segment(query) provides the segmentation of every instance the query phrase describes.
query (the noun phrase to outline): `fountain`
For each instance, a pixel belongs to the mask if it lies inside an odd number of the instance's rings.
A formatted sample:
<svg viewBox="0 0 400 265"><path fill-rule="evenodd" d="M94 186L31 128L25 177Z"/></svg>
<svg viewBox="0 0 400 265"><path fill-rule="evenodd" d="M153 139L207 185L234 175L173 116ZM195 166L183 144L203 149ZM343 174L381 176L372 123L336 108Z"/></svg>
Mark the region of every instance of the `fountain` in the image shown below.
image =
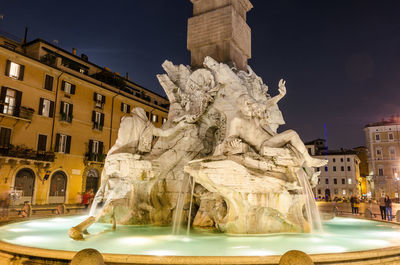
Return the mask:
<svg viewBox="0 0 400 265"><path fill-rule="evenodd" d="M65 217L30 221L0 226L0 249L10 261L19 258L57 260L67 262L78 251L84 248L95 248L101 252L107 263L163 264L278 264L279 256L289 250L297 249L312 255L314 262L334 264L360 264L364 261L400 261L400 230L391 224L355 219L337 218L321 223L311 188L316 185L319 173L313 168L323 166L328 161L311 158L297 133L291 130L278 133L276 129L285 122L277 104L286 94L286 82L280 79L277 96L272 97L262 79L248 66L239 60L238 68L233 64L222 63L206 55L201 64L191 67L164 62L163 67L166 73L157 76L171 103L168 121L160 128L154 128L143 109L135 108L130 115L122 118L116 143L108 152L101 178L101 186L96 194L89 216ZM180 233L181 224L187 224L187 233Z"/></svg>

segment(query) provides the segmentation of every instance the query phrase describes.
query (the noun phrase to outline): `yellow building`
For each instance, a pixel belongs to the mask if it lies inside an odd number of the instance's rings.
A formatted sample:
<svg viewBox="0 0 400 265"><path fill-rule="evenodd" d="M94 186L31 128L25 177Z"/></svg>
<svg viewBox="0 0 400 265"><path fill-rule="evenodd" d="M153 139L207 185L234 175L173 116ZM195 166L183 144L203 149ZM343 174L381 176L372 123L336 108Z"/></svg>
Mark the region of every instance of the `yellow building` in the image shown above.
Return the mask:
<svg viewBox="0 0 400 265"><path fill-rule="evenodd" d="M160 126L166 121L169 104L167 99L150 91L111 71L107 68L100 67L90 62L86 55L77 56L75 48L71 53L40 39L24 44L0 35L0 191L21 195L14 203L19 204L27 200L35 204L69 203L68 204L80 203L82 193L91 188L96 191L99 185L105 155L116 139L121 118L129 113L133 107L140 107L144 109L155 126Z"/></svg>
<svg viewBox="0 0 400 265"><path fill-rule="evenodd" d="M399 159L400 149L400 117L392 117L392 118L378 122L366 125L364 129L368 151L368 162L370 173L369 175L372 176L373 181L373 185L371 185L371 189L374 196L378 198L383 195L388 195L393 198L399 198L400 188L400 163Z"/></svg>

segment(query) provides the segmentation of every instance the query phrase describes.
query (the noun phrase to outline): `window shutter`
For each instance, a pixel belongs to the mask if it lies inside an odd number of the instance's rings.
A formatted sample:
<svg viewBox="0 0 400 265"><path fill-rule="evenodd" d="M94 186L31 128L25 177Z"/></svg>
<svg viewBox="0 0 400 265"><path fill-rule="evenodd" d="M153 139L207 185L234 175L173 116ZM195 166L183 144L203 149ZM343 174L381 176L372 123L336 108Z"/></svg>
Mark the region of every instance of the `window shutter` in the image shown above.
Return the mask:
<svg viewBox="0 0 400 265"><path fill-rule="evenodd" d="M42 98L40 98L39 106L38 113L40 115L42 115L43 107L44 99Z"/></svg>
<svg viewBox="0 0 400 265"><path fill-rule="evenodd" d="M101 115L100 126L104 126L104 118L105 116L102 112Z"/></svg>
<svg viewBox="0 0 400 265"><path fill-rule="evenodd" d="M69 104L69 111L68 116L71 117L72 117L73 113L73 104Z"/></svg>
<svg viewBox="0 0 400 265"><path fill-rule="evenodd" d="M103 154L103 142L101 141L99 141L99 147L98 154Z"/></svg>
<svg viewBox="0 0 400 265"><path fill-rule="evenodd" d="M7 89L6 87L2 87L1 89L0 98L0 113L3 113L4 108L4 104L6 95Z"/></svg>
<svg viewBox="0 0 400 265"><path fill-rule="evenodd" d="M106 99L106 98L103 94L102 97L101 103L104 104Z"/></svg>
<svg viewBox="0 0 400 265"><path fill-rule="evenodd" d="M53 76L46 75L45 84L45 89L50 90L48 91L52 91L53 89L53 83L54 79Z"/></svg>
<svg viewBox="0 0 400 265"><path fill-rule="evenodd" d="M38 140L38 144L37 149L39 151L46 151L46 147L47 137L48 136L39 134Z"/></svg>
<svg viewBox="0 0 400 265"><path fill-rule="evenodd" d="M94 92L93 100L96 102L97 102L97 94L98 93Z"/></svg>
<svg viewBox="0 0 400 265"><path fill-rule="evenodd" d="M96 112L94 111L92 111L92 122L96 122L95 121Z"/></svg>
<svg viewBox="0 0 400 265"><path fill-rule="evenodd" d="M121 110L123 113L123 109L124 103L121 103L120 111Z"/></svg>
<svg viewBox="0 0 400 265"><path fill-rule="evenodd" d="M61 90L64 91L65 91L65 81L63 80L61 84Z"/></svg>
<svg viewBox="0 0 400 265"><path fill-rule="evenodd" d="M20 65L20 71L19 78L18 79L22 81L24 76L24 72L25 66L24 65Z"/></svg>
<svg viewBox="0 0 400 265"><path fill-rule="evenodd" d="M6 64L6 68L5 75L8 76L9 76L10 72L10 67L11 61L9 60L7 60Z"/></svg>
<svg viewBox="0 0 400 265"><path fill-rule="evenodd" d="M50 104L49 117L54 117L54 102L52 101L50 101Z"/></svg>
<svg viewBox="0 0 400 265"><path fill-rule="evenodd" d="M60 103L60 114L63 114L64 104L64 103L62 100Z"/></svg>
<svg viewBox="0 0 400 265"><path fill-rule="evenodd" d="M127 112L129 115L130 111L130 107L132 106L128 105L127 106Z"/></svg>
<svg viewBox="0 0 400 265"><path fill-rule="evenodd" d="M60 134L57 133L56 135L56 139L55 144L54 151L57 152L59 151L60 135Z"/></svg>
<svg viewBox="0 0 400 265"><path fill-rule="evenodd" d="M14 116L19 116L20 112L21 102L22 96L22 92L16 90L16 105L14 111Z"/></svg>
<svg viewBox="0 0 400 265"><path fill-rule="evenodd" d="M71 85L71 93L69 94L75 94L75 91L76 85Z"/></svg>
<svg viewBox="0 0 400 265"><path fill-rule="evenodd" d="M71 141L71 136L67 136L66 148L65 153L68 154L70 153Z"/></svg>
<svg viewBox="0 0 400 265"><path fill-rule="evenodd" d="M89 143L88 150L89 148L88 153L91 154L92 154L93 144L93 140L89 140Z"/></svg>

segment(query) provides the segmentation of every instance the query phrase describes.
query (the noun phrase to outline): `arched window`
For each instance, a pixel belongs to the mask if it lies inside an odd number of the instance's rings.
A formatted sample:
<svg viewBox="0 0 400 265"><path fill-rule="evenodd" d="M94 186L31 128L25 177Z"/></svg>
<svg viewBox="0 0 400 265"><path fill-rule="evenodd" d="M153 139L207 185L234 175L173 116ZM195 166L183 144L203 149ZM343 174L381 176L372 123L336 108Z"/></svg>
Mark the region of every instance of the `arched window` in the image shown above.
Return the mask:
<svg viewBox="0 0 400 265"><path fill-rule="evenodd" d="M21 198L20 198L14 203L17 204L21 204L25 201L29 201L32 202L33 193L34 193L35 176L34 172L30 169L26 168L19 170L15 178L14 190L21 191Z"/></svg>
<svg viewBox="0 0 400 265"><path fill-rule="evenodd" d="M98 189L99 179L99 174L97 170L95 169L90 169L89 171L88 169L86 180L86 186L85 190L88 191L88 190L93 189L93 192L96 193Z"/></svg>
<svg viewBox="0 0 400 265"><path fill-rule="evenodd" d="M67 178L64 172L60 171L58 171L53 174L50 185L49 203L63 203L65 202L65 198L67 183Z"/></svg>

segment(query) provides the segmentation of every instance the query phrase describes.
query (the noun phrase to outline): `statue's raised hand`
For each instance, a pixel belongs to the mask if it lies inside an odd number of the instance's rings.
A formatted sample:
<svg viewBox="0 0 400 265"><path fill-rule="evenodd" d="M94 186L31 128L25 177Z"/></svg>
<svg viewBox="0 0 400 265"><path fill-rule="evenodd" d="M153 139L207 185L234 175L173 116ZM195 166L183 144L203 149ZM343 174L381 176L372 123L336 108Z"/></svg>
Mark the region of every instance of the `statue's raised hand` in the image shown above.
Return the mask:
<svg viewBox="0 0 400 265"><path fill-rule="evenodd" d="M280 94L282 97L286 95L286 87L285 85L286 83L287 82L282 79L279 81L278 90L280 93Z"/></svg>

